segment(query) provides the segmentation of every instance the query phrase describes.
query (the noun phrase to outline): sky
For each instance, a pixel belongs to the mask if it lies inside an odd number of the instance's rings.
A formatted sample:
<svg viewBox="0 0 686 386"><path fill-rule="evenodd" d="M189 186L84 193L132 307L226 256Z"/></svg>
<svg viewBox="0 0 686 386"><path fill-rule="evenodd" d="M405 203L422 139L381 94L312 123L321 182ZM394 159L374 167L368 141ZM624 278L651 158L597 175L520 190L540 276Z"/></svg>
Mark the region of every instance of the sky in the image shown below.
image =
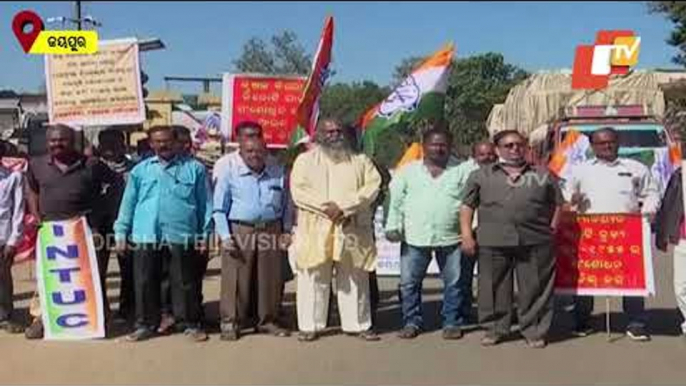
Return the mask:
<svg viewBox="0 0 686 386"><path fill-rule="evenodd" d="M431 54L449 41L456 43L456 56L463 57L491 51L502 53L506 61L531 71L571 68L576 45L591 44L599 29L631 29L642 38L638 68L676 68L670 61L676 50L665 42L672 28L671 23L661 15L648 13L645 2L265 2L128 2L83 2L83 15L91 15L104 25L98 28L100 39L158 37L166 44L167 49L141 53L141 64L151 78L146 86L151 90L164 88L163 76L216 76L233 70L232 62L240 55L242 45L254 35L268 41L275 32L293 30L307 51L314 54L326 15L333 15L335 19L333 66L336 71L331 83L370 80L382 85L389 84L394 67L405 57ZM45 23L49 17L71 16L74 2L1 2L0 8L0 51L0 89L10 88L19 91L37 91L43 82L44 73L42 56L24 54L11 29L12 18L19 11L29 9L39 14ZM170 87L186 93L201 91L201 85L173 83ZM48 29L67 29L58 24L48 24Z"/></svg>

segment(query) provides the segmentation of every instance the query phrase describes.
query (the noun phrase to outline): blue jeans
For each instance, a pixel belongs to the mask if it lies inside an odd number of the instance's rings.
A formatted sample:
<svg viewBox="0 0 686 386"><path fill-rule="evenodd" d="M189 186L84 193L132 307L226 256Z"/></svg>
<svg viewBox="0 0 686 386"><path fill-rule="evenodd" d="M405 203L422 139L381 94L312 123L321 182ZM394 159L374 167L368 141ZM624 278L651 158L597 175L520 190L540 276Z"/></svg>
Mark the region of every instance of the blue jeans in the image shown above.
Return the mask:
<svg viewBox="0 0 686 386"><path fill-rule="evenodd" d="M461 256L459 244L445 247L415 247L408 244L401 252L401 280L400 287L402 299L403 325L423 328L423 319L421 295L422 289L422 283L432 258L432 252L435 252L444 285L442 311L443 327L460 327L465 321L464 308L463 304L465 300L464 291L464 284L460 282L460 274L461 268L460 264Z"/></svg>

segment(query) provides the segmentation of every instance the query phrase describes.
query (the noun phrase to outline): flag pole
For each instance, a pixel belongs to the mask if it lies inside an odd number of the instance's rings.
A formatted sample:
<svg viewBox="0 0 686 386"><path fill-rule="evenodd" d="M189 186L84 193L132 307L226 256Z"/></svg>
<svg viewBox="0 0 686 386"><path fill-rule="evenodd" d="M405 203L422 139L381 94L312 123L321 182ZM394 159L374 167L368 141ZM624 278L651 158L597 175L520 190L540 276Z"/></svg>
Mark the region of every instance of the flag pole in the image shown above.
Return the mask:
<svg viewBox="0 0 686 386"><path fill-rule="evenodd" d="M605 301L606 299L606 313L605 311L606 317L606 325L607 339L609 343L611 340L611 329L610 308L610 298L606 296Z"/></svg>

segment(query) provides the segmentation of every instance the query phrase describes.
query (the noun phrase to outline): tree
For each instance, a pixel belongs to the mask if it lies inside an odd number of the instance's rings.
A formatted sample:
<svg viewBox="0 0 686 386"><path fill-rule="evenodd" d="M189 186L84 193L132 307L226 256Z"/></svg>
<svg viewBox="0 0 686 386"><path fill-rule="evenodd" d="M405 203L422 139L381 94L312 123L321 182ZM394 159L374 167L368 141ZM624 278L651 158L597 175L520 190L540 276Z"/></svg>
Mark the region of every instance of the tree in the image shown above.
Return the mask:
<svg viewBox="0 0 686 386"><path fill-rule="evenodd" d="M291 31L284 31L280 34L272 36L271 41L271 50L268 46L261 38L253 37L244 44L240 57L233 62L237 71L242 72L250 72L274 75L307 75L310 70L312 59L310 55L306 54L304 47L298 41L297 35Z"/></svg>
<svg viewBox="0 0 686 386"><path fill-rule="evenodd" d="M320 102L320 116L333 117L338 119L345 124L352 124L358 121L367 110L388 96L390 92L389 88L382 87L371 81L365 81L361 82L354 82L350 84L344 83L337 83L329 86L324 89Z"/></svg>
<svg viewBox="0 0 686 386"><path fill-rule="evenodd" d="M681 51L671 59L676 64L686 66L686 2L678 1L648 1L649 12L654 13L661 13L666 15L666 18L670 20L675 26L669 37L666 41L668 44L678 48Z"/></svg>
<svg viewBox="0 0 686 386"><path fill-rule="evenodd" d="M452 68L445 103L445 116L450 130L454 133L457 145L470 145L482 139L487 138L486 121L492 108L496 104L504 102L510 89L528 76L527 72L511 64L505 63L503 55L493 52L456 60Z"/></svg>

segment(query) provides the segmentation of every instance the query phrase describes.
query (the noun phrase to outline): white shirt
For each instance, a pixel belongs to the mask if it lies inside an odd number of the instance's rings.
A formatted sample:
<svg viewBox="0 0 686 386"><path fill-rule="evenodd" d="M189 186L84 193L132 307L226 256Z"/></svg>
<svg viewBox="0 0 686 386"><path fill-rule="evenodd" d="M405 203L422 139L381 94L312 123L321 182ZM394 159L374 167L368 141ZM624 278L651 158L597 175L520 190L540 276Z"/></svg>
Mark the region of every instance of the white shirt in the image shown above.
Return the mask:
<svg viewBox="0 0 686 386"><path fill-rule="evenodd" d="M657 184L647 167L638 161L624 158L617 158L613 163L593 158L573 167L568 180L562 182L562 190L565 200L569 202L575 192L583 194L583 201L578 207L579 213L636 213L640 212L652 214L657 211L660 199ZM642 211L639 207L639 201L643 202Z"/></svg>
<svg viewBox="0 0 686 386"><path fill-rule="evenodd" d="M21 172L14 172L0 165L0 246L9 245L16 246L20 240L23 230L23 225L24 207L25 203L23 191L22 176Z"/></svg>

